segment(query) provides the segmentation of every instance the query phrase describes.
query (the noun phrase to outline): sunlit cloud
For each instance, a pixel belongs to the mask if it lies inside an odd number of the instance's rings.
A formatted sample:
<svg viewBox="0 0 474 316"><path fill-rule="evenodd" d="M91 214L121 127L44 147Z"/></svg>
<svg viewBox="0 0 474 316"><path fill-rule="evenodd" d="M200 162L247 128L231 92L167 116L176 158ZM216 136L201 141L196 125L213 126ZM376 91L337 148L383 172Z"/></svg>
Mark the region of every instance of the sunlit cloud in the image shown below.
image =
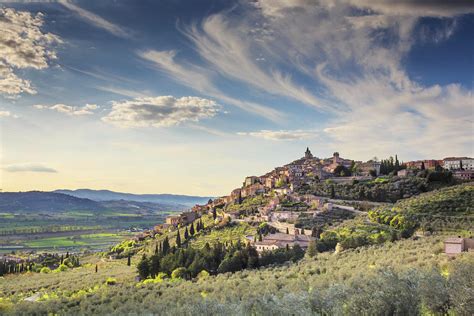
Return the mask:
<svg viewBox="0 0 474 316"><path fill-rule="evenodd" d="M218 112L220 107L215 101L197 97L186 97L176 98L172 96L161 96L157 97L148 97L125 101L112 101L112 111L106 116L102 118L103 121L123 128L138 127L166 127L178 125L185 122L197 122L203 119L214 117Z"/></svg>
<svg viewBox="0 0 474 316"><path fill-rule="evenodd" d="M62 42L58 36L50 33L44 33L42 29L44 18L43 14L39 13L35 15L30 13L9 8L0 8L0 50L0 94L8 98L17 98L21 93L36 94L36 91L29 80L20 78L15 72L16 69L26 69L30 68L38 70L44 69L49 67L49 61L56 58L56 53L53 47L54 45Z"/></svg>
<svg viewBox="0 0 474 316"><path fill-rule="evenodd" d="M236 134L243 136L249 136L268 140L281 141L286 141L301 140L306 139L313 138L317 135L315 131L295 130L262 130L254 132L240 132Z"/></svg>
<svg viewBox="0 0 474 316"><path fill-rule="evenodd" d="M48 105L35 104L33 107L39 110L44 110L44 109L56 111L62 113L69 115L75 116L90 115L94 114L94 110L98 109L98 106L95 104L86 104L85 106L79 107L62 104Z"/></svg>

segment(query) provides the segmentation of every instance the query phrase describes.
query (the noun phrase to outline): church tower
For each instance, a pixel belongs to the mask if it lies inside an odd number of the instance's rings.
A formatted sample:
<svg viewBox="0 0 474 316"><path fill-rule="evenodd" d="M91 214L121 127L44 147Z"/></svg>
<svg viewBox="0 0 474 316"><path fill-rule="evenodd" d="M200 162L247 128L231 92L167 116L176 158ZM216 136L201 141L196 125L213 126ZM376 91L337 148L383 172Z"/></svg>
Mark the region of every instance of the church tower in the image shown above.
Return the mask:
<svg viewBox="0 0 474 316"><path fill-rule="evenodd" d="M309 147L307 147L305 154L305 158L308 159L314 158L313 157L313 156L310 150L309 151Z"/></svg>

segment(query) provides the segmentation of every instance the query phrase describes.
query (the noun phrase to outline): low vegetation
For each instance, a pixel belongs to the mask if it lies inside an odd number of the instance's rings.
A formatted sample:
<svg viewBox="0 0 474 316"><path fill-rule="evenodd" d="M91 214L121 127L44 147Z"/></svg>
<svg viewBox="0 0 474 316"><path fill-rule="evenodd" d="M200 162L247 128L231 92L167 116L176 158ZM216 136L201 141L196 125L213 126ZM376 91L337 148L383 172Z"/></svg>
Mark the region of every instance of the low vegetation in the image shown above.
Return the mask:
<svg viewBox="0 0 474 316"><path fill-rule="evenodd" d="M420 314L446 314L469 315L473 309L474 257L468 252L451 261L442 252L442 236L433 236L416 240L410 239L347 250L337 254L327 252L318 254L313 258L306 258L296 263L288 263L262 269L219 274L215 276L203 274L192 282L182 280L177 272L174 279L165 277L156 282L132 282L134 271L123 263L112 262L99 268L99 272L95 274L92 267L79 268L59 274L56 282L33 276L26 277L6 290L0 281L0 311L4 314L46 314L50 313L67 314L138 314L179 315L202 314L213 315L230 314L282 315L293 314L336 314L340 315L371 314L415 315ZM22 301L22 297L40 290L43 299L37 302ZM113 286L105 284L108 277L117 279ZM83 282L74 282L79 276Z"/></svg>

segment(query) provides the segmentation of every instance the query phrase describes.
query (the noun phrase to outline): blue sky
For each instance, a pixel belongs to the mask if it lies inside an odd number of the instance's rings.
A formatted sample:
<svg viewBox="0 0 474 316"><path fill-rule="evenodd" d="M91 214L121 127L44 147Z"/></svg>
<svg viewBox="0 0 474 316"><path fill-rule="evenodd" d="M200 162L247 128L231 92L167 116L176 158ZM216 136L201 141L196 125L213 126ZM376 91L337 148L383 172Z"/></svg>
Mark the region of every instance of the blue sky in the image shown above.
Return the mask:
<svg viewBox="0 0 474 316"><path fill-rule="evenodd" d="M326 157L338 150L345 159L368 160L375 156L382 158L397 154L403 160L473 155L473 103L472 99L474 7L467 1L444 2L440 1L358 1L268 0L246 1L85 1L1 2L0 66L1 186L5 191L86 187L148 193L168 192L209 195L224 194L240 184L244 176L262 173L301 156L308 145L318 157Z"/></svg>

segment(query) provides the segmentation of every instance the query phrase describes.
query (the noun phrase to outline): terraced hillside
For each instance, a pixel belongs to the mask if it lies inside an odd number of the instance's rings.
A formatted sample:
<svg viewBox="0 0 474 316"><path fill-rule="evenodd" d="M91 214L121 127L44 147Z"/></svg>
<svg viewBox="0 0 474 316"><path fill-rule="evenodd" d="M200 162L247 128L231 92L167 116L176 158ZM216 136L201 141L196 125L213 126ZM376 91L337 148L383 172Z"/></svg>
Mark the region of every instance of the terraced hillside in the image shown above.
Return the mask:
<svg viewBox="0 0 474 316"><path fill-rule="evenodd" d="M445 188L431 192L422 194L418 196L398 201L393 207L383 206L369 211L369 218L373 221L391 226L398 229L407 230L411 230L418 228L431 231L436 230L452 231L464 229L474 231L474 183L468 183Z"/></svg>

